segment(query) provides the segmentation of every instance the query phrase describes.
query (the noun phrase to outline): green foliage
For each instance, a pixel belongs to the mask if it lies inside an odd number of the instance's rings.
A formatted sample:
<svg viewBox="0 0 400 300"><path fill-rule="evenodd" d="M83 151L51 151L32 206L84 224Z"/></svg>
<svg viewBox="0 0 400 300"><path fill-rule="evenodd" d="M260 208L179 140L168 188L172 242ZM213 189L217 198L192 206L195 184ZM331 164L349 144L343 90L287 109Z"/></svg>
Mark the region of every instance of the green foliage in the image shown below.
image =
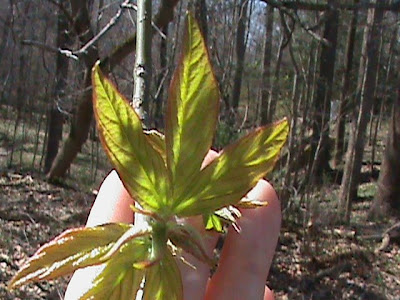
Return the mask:
<svg viewBox="0 0 400 300"><path fill-rule="evenodd" d="M288 125L286 120L258 129L225 148L215 160L201 170L201 164L211 145L217 121L219 93L205 45L199 29L193 18L188 16L182 55L171 85L166 116L166 127L165 138L155 131L144 132L139 117L111 82L101 73L98 64L92 69L94 110L102 143L107 154L131 196L137 200L143 209L132 208L135 213L143 213L149 217L149 228L144 230L128 224L110 224L96 227L69 230L41 248L11 281L10 286L14 288L31 281L49 279L70 273L77 269L91 265L104 264L104 268L81 299L133 299L144 279L144 299L182 299L182 285L179 271L174 255L177 248L190 253L205 263L213 265L213 259L207 256L201 236L193 227L176 223L176 219L199 215L204 215L206 228L222 231L224 223L234 224L240 213L236 207L254 208L264 204L244 197L257 181L271 171L288 134Z"/></svg>

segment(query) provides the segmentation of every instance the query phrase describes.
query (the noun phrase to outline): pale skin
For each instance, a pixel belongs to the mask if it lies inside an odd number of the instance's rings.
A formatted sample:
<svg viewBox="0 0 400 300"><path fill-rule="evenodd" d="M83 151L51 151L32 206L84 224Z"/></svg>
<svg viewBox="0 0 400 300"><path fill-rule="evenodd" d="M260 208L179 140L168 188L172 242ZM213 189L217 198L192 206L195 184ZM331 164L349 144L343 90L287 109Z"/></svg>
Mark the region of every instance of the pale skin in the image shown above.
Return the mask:
<svg viewBox="0 0 400 300"><path fill-rule="evenodd" d="M257 184L247 195L250 199L255 199L268 202L268 206L260 208L242 210L242 216L238 222L241 229L240 234L232 228L229 229L220 258L219 266L213 277L209 278L210 272L208 266L189 255L185 255L185 259L195 266L196 270L179 261L183 281L184 299L197 300L212 300L259 299L270 300L274 299L273 293L265 284L274 254L279 234L281 223L281 213L279 200L272 186L266 180L260 180ZM134 202L124 187L117 173L113 171L106 178L102 184L88 218L86 226L94 226L106 223L115 222L133 223L134 215L130 207ZM99 267L94 266L76 271L71 279L65 294L65 300L72 300L79 299L79 295L85 290L99 271ZM217 241L218 235L213 233L202 232L209 252L211 255ZM202 165L204 166L211 162L219 154L212 150L207 155ZM191 219L190 223L201 230L202 223L200 219Z"/></svg>

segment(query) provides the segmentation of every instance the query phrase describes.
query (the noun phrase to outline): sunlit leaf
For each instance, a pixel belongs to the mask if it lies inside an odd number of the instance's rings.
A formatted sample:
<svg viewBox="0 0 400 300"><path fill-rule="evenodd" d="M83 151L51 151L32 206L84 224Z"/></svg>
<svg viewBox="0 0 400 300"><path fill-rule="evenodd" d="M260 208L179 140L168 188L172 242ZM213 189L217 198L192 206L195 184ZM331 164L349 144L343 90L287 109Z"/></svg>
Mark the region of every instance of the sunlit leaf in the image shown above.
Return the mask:
<svg viewBox="0 0 400 300"><path fill-rule="evenodd" d="M236 225L235 225L237 220L241 217L241 215L240 211L236 208L232 206L227 206L229 207L224 207L216 211L212 214L206 215L202 218L204 218L205 226L206 230L214 230L218 232L223 233L225 230L224 225L231 225L238 226Z"/></svg>
<svg viewBox="0 0 400 300"><path fill-rule="evenodd" d="M183 290L180 271L176 261L172 254L168 250L164 256L160 263L151 267L146 270L145 282L143 300L179 300L183 299Z"/></svg>
<svg viewBox="0 0 400 300"><path fill-rule="evenodd" d="M125 243L119 250L118 255L114 255L106 264L104 269L97 275L88 291L81 297L81 300L92 299L105 299L128 300L134 300L143 278L145 274L145 270L140 270L133 267L133 263L147 259L148 250L151 245L149 239L138 238Z"/></svg>
<svg viewBox="0 0 400 300"><path fill-rule="evenodd" d="M10 288L16 288L29 282L51 279L71 273L77 269L100 263L100 258L112 247L113 243L129 229L132 225L124 224L107 224L103 226L79 228L68 230L40 248L17 273L13 278L9 284Z"/></svg>
<svg viewBox="0 0 400 300"><path fill-rule="evenodd" d="M53 278L71 273L77 269L99 264L99 273L80 299L108 299L129 300L136 299L140 285L144 282L143 298L149 300L179 300L183 298L181 275L173 254L185 251L214 268L216 263L206 250L202 235L193 227L176 222L179 218L197 215L204 216L206 229L214 229L222 233L225 224L231 224L239 231L235 220L241 216L236 207L252 208L267 205L263 202L242 198L264 176L271 171L288 134L288 121L283 120L268 127L259 128L228 147L212 162L201 171L201 165L211 145L216 125L220 97L216 80L213 73L205 44L194 18L189 15L184 35L182 56L172 80L168 101L165 138L157 131L143 131L140 119L127 101L101 72L97 63L93 69L92 75L93 87L93 106L101 140L106 152L129 193L142 207L132 207L133 212L145 215L149 222L143 227L125 224L109 224L95 227L68 230L38 250L9 283L14 288L30 282Z"/></svg>
<svg viewBox="0 0 400 300"><path fill-rule="evenodd" d="M158 210L165 205L167 197L167 176L165 163L159 152L153 148L152 144L149 140L149 136L144 134L141 122L139 118L127 101L116 89L112 83L106 78L102 74L97 64L93 69L92 77L93 85L94 110L102 143L109 157L117 171L129 193L146 209Z"/></svg>
<svg viewBox="0 0 400 300"><path fill-rule="evenodd" d="M219 92L216 80L213 74L206 47L199 28L193 17L189 15L185 29L181 58L173 77L169 92L168 105L166 117L166 141L167 161L171 178L171 186L175 201L187 186L191 185L199 173L202 162L211 145L217 121L219 102Z"/></svg>
<svg viewBox="0 0 400 300"><path fill-rule="evenodd" d="M186 198L179 206L175 208L175 212L181 216L188 216L201 214L207 212L212 212L224 206L236 204L259 180L273 169L275 163L279 156L280 151L286 140L289 128L287 120L285 119L269 126L260 128L225 148L222 153L211 163L201 171L200 175L194 185L187 189L184 194Z"/></svg>
<svg viewBox="0 0 400 300"><path fill-rule="evenodd" d="M205 229L208 230L214 230L221 233L224 232L224 223L223 223L221 218L214 214L211 214L204 216L205 222Z"/></svg>
<svg viewBox="0 0 400 300"><path fill-rule="evenodd" d="M155 130L150 130L148 131L144 131L144 132L148 137L149 142L151 143L153 147L162 157L166 164L166 152L165 139L164 135L159 132Z"/></svg>

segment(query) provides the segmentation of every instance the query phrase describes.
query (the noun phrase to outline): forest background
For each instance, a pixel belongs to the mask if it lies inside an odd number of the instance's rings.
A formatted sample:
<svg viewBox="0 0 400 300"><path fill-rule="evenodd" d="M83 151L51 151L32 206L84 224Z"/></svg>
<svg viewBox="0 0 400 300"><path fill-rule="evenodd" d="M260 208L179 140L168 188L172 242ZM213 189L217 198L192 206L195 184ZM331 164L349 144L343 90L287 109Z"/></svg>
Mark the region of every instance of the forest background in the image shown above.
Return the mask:
<svg viewBox="0 0 400 300"><path fill-rule="evenodd" d="M192 10L201 26L221 90L220 118L214 146L217 150L258 126L265 125L286 116L292 125L289 140L270 180L280 195L283 215L283 229L276 259L268 283L281 299L398 299L400 295L400 253L398 244L400 223L400 150L399 1L337 0L319 1L231 0L227 1L199 0L186 1L162 0L153 2L154 17L152 55L151 102L143 104L148 127L163 130L163 114L168 86L177 60L185 10ZM97 60L127 98L132 99L136 12L134 1L92 0L0 0L0 298L60 299L66 280L33 285L15 293L6 292L5 285L23 261L40 245L67 227L83 225L100 183L111 168L100 145L92 114L90 70Z"/></svg>

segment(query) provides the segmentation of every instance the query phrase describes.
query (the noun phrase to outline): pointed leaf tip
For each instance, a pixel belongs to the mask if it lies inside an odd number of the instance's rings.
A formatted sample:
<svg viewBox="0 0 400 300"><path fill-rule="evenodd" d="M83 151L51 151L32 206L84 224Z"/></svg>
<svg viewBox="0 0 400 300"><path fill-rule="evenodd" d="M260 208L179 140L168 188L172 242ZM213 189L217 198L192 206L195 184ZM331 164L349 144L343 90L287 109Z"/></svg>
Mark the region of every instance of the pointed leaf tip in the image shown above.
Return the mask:
<svg viewBox="0 0 400 300"><path fill-rule="evenodd" d="M167 176L165 162L162 156L162 145L157 137L151 137L143 132L142 125L140 119L124 97L120 94L112 83L102 74L98 64L96 64L93 69L92 77L93 85L93 106L100 137L104 148L107 154L117 171L129 193L139 202L144 209L153 210L158 210L165 205L167 197ZM159 149L152 147L156 142Z"/></svg>
<svg viewBox="0 0 400 300"><path fill-rule="evenodd" d="M28 260L11 280L9 284L10 289L17 288L30 282L52 279L61 276L69 274L80 268L101 263L100 259L111 247L114 241L118 239L130 226L126 224L108 224L100 226L71 229L66 231L48 243L44 245Z"/></svg>
<svg viewBox="0 0 400 300"><path fill-rule="evenodd" d="M199 27L194 18L189 14L186 21L181 57L173 77L169 91L168 104L166 116L166 141L167 163L173 188L173 202L178 199L187 186L191 185L199 173L202 162L211 145L216 125L219 108L219 89L211 65L207 49Z"/></svg>
<svg viewBox="0 0 400 300"><path fill-rule="evenodd" d="M289 129L287 120L284 119L271 125L259 128L252 132L225 148L219 156L214 161L201 171L200 175L194 185L183 194L187 197L175 210L178 215L183 216L188 216L200 214L207 212L212 212L225 206L237 204L248 191L255 186L258 181L272 170L279 156L280 151L286 141Z"/></svg>

